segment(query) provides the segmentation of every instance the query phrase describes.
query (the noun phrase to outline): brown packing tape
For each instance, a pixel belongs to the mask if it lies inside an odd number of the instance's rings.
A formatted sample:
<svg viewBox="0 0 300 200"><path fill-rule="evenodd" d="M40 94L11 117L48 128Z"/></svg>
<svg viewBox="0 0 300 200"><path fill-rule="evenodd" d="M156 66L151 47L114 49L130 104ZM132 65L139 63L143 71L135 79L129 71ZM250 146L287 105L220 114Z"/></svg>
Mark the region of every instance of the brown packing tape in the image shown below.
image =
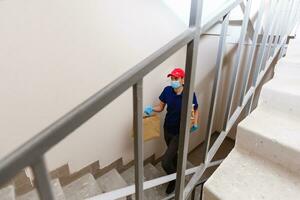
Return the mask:
<svg viewBox="0 0 300 200"><path fill-rule="evenodd" d="M160 136L160 119L159 115L152 115L154 116L149 116L143 117L143 124L144 132L143 130L144 136L144 141L147 141L152 139L159 138ZM132 131L132 133L132 138L134 135Z"/></svg>

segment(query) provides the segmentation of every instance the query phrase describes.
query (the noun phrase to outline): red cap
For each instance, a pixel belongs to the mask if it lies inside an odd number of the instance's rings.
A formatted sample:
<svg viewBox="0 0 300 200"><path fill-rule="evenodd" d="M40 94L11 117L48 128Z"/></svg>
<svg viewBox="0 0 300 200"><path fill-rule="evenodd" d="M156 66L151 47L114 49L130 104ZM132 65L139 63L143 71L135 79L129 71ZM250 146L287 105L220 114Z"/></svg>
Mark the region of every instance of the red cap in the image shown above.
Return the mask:
<svg viewBox="0 0 300 200"><path fill-rule="evenodd" d="M170 74L169 73L167 77L174 76L172 77L180 78L184 78L185 77L185 73L184 70L183 70L180 68L175 68Z"/></svg>

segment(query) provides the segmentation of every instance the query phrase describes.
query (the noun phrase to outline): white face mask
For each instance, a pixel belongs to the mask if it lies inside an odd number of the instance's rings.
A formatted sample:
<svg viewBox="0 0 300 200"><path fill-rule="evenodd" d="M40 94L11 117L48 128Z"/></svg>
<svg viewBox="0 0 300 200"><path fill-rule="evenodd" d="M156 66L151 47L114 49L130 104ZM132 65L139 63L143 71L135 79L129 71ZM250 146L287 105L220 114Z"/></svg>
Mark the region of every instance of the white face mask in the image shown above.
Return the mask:
<svg viewBox="0 0 300 200"><path fill-rule="evenodd" d="M179 88L180 86L181 88L181 84L178 80L176 81L171 81L171 87L175 89Z"/></svg>

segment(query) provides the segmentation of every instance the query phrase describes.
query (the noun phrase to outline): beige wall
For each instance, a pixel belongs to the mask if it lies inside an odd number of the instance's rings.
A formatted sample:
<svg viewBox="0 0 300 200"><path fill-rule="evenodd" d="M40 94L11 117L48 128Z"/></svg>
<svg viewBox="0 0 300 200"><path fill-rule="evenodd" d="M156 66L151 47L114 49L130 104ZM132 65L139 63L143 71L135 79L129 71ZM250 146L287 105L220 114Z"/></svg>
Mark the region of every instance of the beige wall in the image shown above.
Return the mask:
<svg viewBox="0 0 300 200"><path fill-rule="evenodd" d="M138 0L116 1L102 0L91 0L87 1L77 0L12 0L0 2L0 96L1 100L0 111L0 158L20 145L75 106L115 79L131 67L180 33L187 27L159 0L144 1ZM47 154L48 168L53 169L69 162L71 171L75 171L97 160L101 161L99 166L103 167L122 157L125 163L133 159L133 142L130 136L132 128L132 91L129 90L122 95L53 149ZM190 149L201 143L206 126L215 61L219 36L205 36L200 42L199 63L196 76L196 92L198 96L200 108L200 132L192 135ZM185 48L175 54L147 76L144 81L144 105L155 103L164 86L169 84L166 74L174 67L183 67L185 62ZM145 143L145 158L155 153L159 157L165 148L162 138ZM234 45L229 45L228 52L232 49Z"/></svg>

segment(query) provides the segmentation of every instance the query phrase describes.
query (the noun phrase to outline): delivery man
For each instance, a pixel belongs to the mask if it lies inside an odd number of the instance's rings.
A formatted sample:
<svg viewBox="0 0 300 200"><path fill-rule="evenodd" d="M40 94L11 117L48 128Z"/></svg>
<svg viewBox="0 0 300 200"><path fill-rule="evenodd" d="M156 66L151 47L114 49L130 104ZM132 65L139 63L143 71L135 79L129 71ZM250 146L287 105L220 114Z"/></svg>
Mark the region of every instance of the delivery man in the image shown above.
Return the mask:
<svg viewBox="0 0 300 200"><path fill-rule="evenodd" d="M184 69L176 68L166 77L170 77L171 81L170 86L166 86L159 97L159 104L154 106L147 106L144 111L145 115L150 115L154 112L162 112L167 104L167 112L164 123L164 137L167 147L167 149L162 158L162 166L168 175L169 174L175 173L177 168L177 156L179 140L180 120L181 112L182 96L184 84L184 80L185 74ZM198 128L197 124L199 112L198 111L198 104L195 92L193 96L193 101L194 117L192 121L192 126L190 132L195 132ZM169 194L175 190L175 180L169 183L165 193Z"/></svg>

